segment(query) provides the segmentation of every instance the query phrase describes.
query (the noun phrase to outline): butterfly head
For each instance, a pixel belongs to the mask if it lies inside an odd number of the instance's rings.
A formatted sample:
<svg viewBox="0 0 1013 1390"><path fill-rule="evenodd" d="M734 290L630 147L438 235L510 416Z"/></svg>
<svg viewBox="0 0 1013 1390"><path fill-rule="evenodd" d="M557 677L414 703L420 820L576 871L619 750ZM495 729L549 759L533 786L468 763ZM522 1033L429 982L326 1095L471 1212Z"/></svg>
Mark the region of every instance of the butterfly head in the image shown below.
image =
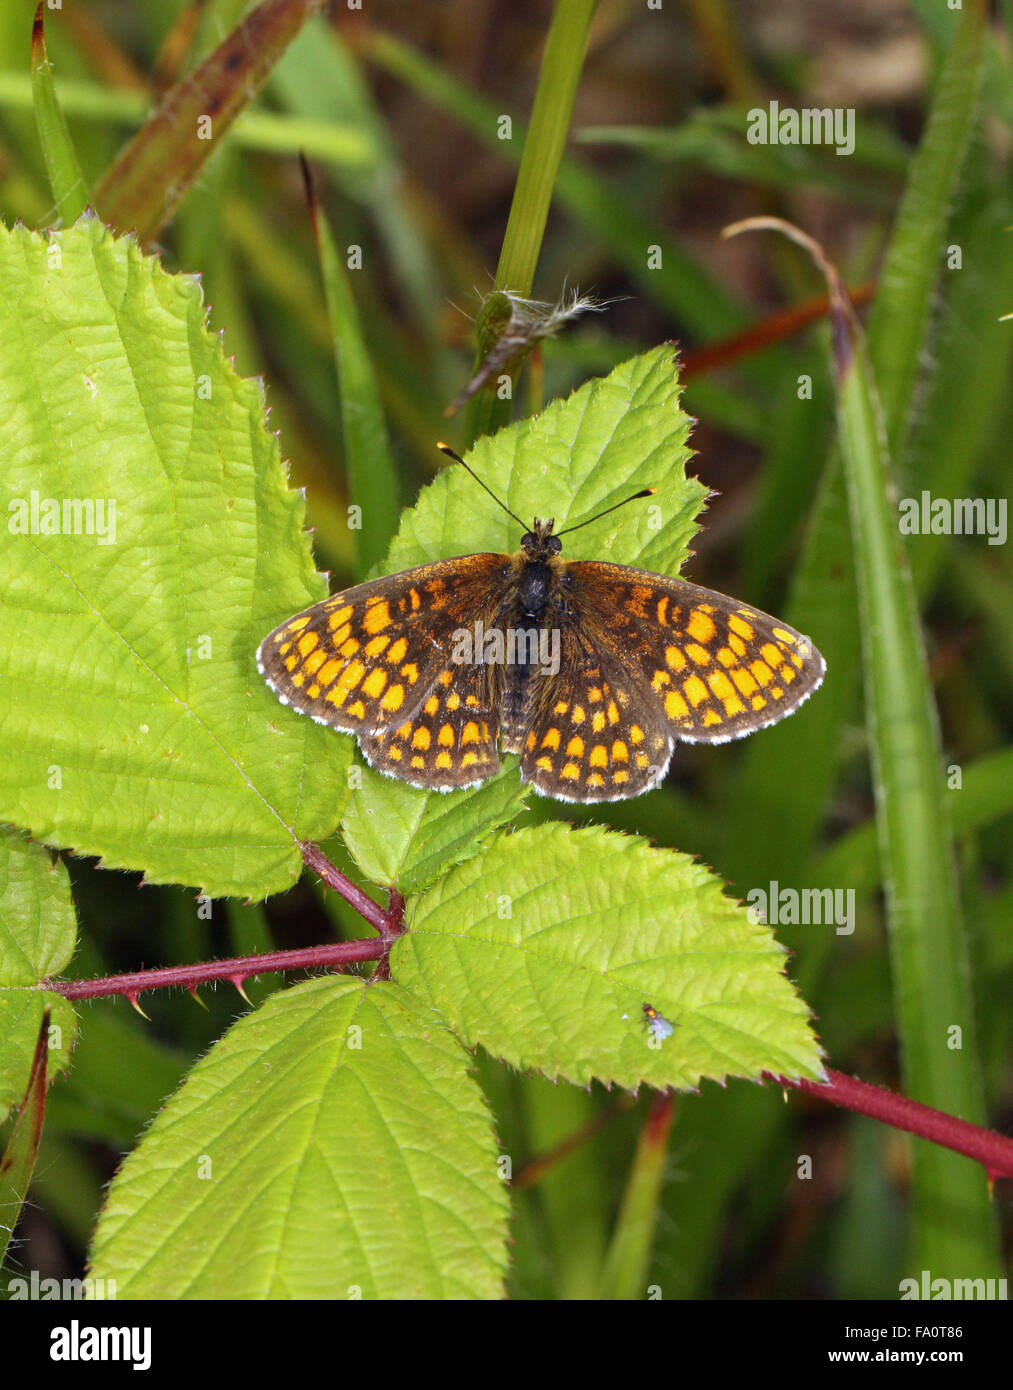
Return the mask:
<svg viewBox="0 0 1013 1390"><path fill-rule="evenodd" d="M524 534L521 539L521 546L527 559L533 561L544 561L559 554L562 548L561 538L553 534L554 518L544 521L535 517L532 529Z"/></svg>

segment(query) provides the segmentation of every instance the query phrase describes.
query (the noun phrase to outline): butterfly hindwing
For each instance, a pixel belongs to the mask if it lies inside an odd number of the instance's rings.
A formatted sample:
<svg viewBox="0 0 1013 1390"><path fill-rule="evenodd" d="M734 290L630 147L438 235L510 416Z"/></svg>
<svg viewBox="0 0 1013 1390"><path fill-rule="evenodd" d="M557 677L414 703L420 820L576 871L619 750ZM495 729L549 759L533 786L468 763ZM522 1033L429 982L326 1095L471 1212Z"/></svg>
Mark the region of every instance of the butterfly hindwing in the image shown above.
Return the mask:
<svg viewBox="0 0 1013 1390"><path fill-rule="evenodd" d="M633 797L661 783L671 758L673 739L660 707L640 673L602 655L581 623L567 622L561 630L559 673L531 678L536 681L522 754L522 776L542 795L569 801L593 802Z"/></svg>

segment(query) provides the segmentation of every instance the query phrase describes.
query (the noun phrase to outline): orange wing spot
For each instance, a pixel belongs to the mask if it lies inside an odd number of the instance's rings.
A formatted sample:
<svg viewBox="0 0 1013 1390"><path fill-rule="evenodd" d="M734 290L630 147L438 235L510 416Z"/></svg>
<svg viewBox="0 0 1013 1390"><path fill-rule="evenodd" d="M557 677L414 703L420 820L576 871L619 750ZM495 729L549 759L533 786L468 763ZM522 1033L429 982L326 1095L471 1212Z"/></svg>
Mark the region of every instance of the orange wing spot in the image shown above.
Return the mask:
<svg viewBox="0 0 1013 1390"><path fill-rule="evenodd" d="M727 716L731 717L745 712L746 706L736 693L734 693L722 702Z"/></svg>
<svg viewBox="0 0 1013 1390"><path fill-rule="evenodd" d="M413 588L409 588L409 597L412 610L417 610L420 606L420 597L417 590Z"/></svg>
<svg viewBox="0 0 1013 1390"><path fill-rule="evenodd" d="M351 637L341 645L340 650L342 656L348 658L356 654L359 650L360 644L357 639Z"/></svg>
<svg viewBox="0 0 1013 1390"><path fill-rule="evenodd" d="M707 682L712 692L720 699L724 700L735 695L733 686L724 672L719 671L713 673L708 677Z"/></svg>
<svg viewBox="0 0 1013 1390"><path fill-rule="evenodd" d="M377 668L370 672L362 684L362 691L372 699L378 699L382 693L387 683L387 675L382 669Z"/></svg>
<svg viewBox="0 0 1013 1390"><path fill-rule="evenodd" d="M400 674L412 685L418 680L418 669L416 663L406 663L400 669Z"/></svg>
<svg viewBox="0 0 1013 1390"><path fill-rule="evenodd" d="M393 665L398 665L403 659L406 654L408 645L406 638L402 637L392 643L387 653L387 660Z"/></svg>
<svg viewBox="0 0 1013 1390"><path fill-rule="evenodd" d="M412 731L412 726L410 721L406 721L395 730L395 736L400 739L406 740Z"/></svg>
<svg viewBox="0 0 1013 1390"><path fill-rule="evenodd" d="M570 707L567 701L558 701L554 708L554 713L557 715L565 715Z"/></svg>
<svg viewBox="0 0 1013 1390"><path fill-rule="evenodd" d="M790 684L796 678L797 672L785 663L778 671L778 677L786 684Z"/></svg>
<svg viewBox="0 0 1013 1390"><path fill-rule="evenodd" d="M717 652L718 661L727 668L731 667L737 664L737 658L733 651L727 646L723 646Z"/></svg>
<svg viewBox="0 0 1013 1390"><path fill-rule="evenodd" d="M761 655L766 662L771 666L775 668L779 666L783 660L783 656L779 649L772 643L765 643L761 649Z"/></svg>
<svg viewBox="0 0 1013 1390"><path fill-rule="evenodd" d="M585 746L584 740L578 736L574 736L569 741L567 745L566 752L566 756L580 758L584 756Z"/></svg>
<svg viewBox="0 0 1013 1390"><path fill-rule="evenodd" d="M686 665L686 658L681 648L675 645L671 645L666 648L665 655L666 662L669 668L677 672L681 671Z"/></svg>
<svg viewBox="0 0 1013 1390"><path fill-rule="evenodd" d="M554 750L558 750L561 739L560 730L555 727L551 727L545 734L542 740L541 746L550 748Z"/></svg>
<svg viewBox="0 0 1013 1390"><path fill-rule="evenodd" d="M634 761L637 768L641 770L647 768L650 764L650 759L648 754L644 752L637 752L634 756Z"/></svg>
<svg viewBox="0 0 1013 1390"><path fill-rule="evenodd" d="M437 678L439 684L448 687L452 684L453 678L453 674L451 670L444 670Z"/></svg>
<svg viewBox="0 0 1013 1390"><path fill-rule="evenodd" d="M773 672L765 662L757 660L750 663L750 670L753 674L760 685L765 686L769 684L773 678Z"/></svg>
<svg viewBox="0 0 1013 1390"><path fill-rule="evenodd" d="M372 635L380 632L390 625L391 619L389 605L386 600L381 599L372 601L368 604L363 617L363 628Z"/></svg>
<svg viewBox="0 0 1013 1390"><path fill-rule="evenodd" d="M427 752L431 745L431 734L429 729L423 726L416 728L412 736L412 747Z"/></svg>
<svg viewBox="0 0 1013 1390"><path fill-rule="evenodd" d="M671 720L685 719L689 713L689 706L681 694L674 690L665 694L665 708L666 714Z"/></svg>
<svg viewBox="0 0 1013 1390"><path fill-rule="evenodd" d="M610 724L618 723L620 717L618 707L614 700L610 700L607 708L608 720Z"/></svg>
<svg viewBox="0 0 1013 1390"><path fill-rule="evenodd" d="M604 729L606 721L604 712L600 711L596 711L592 718L592 730L596 733L600 732Z"/></svg>
<svg viewBox="0 0 1013 1390"><path fill-rule="evenodd" d="M768 701L761 695L758 694L753 696L751 702L754 710L760 710L766 707Z"/></svg>
<svg viewBox="0 0 1013 1390"><path fill-rule="evenodd" d="M652 687L657 693L661 693L664 686L671 684L671 677L666 671L658 669L652 678Z"/></svg>
<svg viewBox="0 0 1013 1390"><path fill-rule="evenodd" d="M436 695L432 695L426 701L424 707L424 711L427 716L432 717L436 714L439 708L439 699Z"/></svg>
<svg viewBox="0 0 1013 1390"><path fill-rule="evenodd" d="M320 694L320 688L318 684L314 683L307 692L309 698L314 700L318 698Z"/></svg>
<svg viewBox="0 0 1013 1390"><path fill-rule="evenodd" d="M580 774L580 770L577 763L571 762L564 766L560 775L562 779L569 780L577 780Z"/></svg>
<svg viewBox="0 0 1013 1390"><path fill-rule="evenodd" d="M758 684L752 675L746 669L738 668L731 672L731 678L738 690L745 696L751 696L758 688Z"/></svg>
<svg viewBox="0 0 1013 1390"><path fill-rule="evenodd" d="M353 613L353 607L350 605L344 605L331 613L328 618L328 624L332 632L341 626L349 622Z"/></svg>
<svg viewBox="0 0 1013 1390"><path fill-rule="evenodd" d="M360 661L351 661L341 672L334 689L349 692L356 687L365 675L367 668Z"/></svg>
<svg viewBox="0 0 1013 1390"><path fill-rule="evenodd" d="M728 627L732 633L748 642L752 642L755 638L755 630L753 626L743 618L736 614L732 614L728 620Z"/></svg>
<svg viewBox="0 0 1013 1390"><path fill-rule="evenodd" d="M707 688L699 677L692 675L683 683L683 692L694 708L706 700L708 695Z"/></svg>
<svg viewBox="0 0 1013 1390"><path fill-rule="evenodd" d="M799 652L793 652L791 655L791 659L794 665L800 670L804 664L804 658Z"/></svg>
<svg viewBox="0 0 1013 1390"><path fill-rule="evenodd" d="M714 709L708 709L705 713L703 719L703 723L704 727L721 725L723 721L720 715Z"/></svg>
<svg viewBox="0 0 1013 1390"><path fill-rule="evenodd" d="M339 684L328 691L324 698L337 707L340 707L348 697L349 691L347 687L344 687Z"/></svg>
<svg viewBox="0 0 1013 1390"><path fill-rule="evenodd" d="M745 642L740 638L734 635L730 635L728 639L728 644L736 655L740 658L746 656L747 648Z"/></svg>
<svg viewBox="0 0 1013 1390"><path fill-rule="evenodd" d="M603 699L601 689L598 687L591 687L588 692L588 698L591 703L599 702Z"/></svg>
<svg viewBox="0 0 1013 1390"><path fill-rule="evenodd" d="M543 756L536 760L536 767L548 772L551 772L553 767L553 763L551 758L547 756Z"/></svg>
<svg viewBox="0 0 1013 1390"><path fill-rule="evenodd" d="M708 644L713 640L715 633L715 625L713 619L701 609L696 609L691 612L687 626L688 634L701 644Z"/></svg>
<svg viewBox="0 0 1013 1390"><path fill-rule="evenodd" d="M608 754L605 746L600 744L594 746L591 751L589 759L589 764L591 767L604 768L608 766Z"/></svg>
<svg viewBox="0 0 1013 1390"><path fill-rule="evenodd" d="M360 719L365 719L366 713L364 705L361 700L357 700L349 706L347 713L353 717Z"/></svg>
<svg viewBox="0 0 1013 1390"><path fill-rule="evenodd" d="M385 649L389 644L390 640L389 636L376 636L365 647L365 653L373 659L383 653Z"/></svg>
<svg viewBox="0 0 1013 1390"><path fill-rule="evenodd" d="M587 786L591 788L599 788L604 786L604 778L600 773L596 772L590 774L586 780Z"/></svg>
<svg viewBox="0 0 1013 1390"><path fill-rule="evenodd" d="M391 744L385 750L387 755L392 759L399 762L402 759L403 755L402 749L397 745Z"/></svg>
<svg viewBox="0 0 1013 1390"><path fill-rule="evenodd" d="M483 741L489 741L490 735L488 722L482 721L482 735Z"/></svg>
<svg viewBox="0 0 1013 1390"><path fill-rule="evenodd" d="M293 673L292 681L295 686L300 689L303 687L305 679L304 673L300 671Z"/></svg>
<svg viewBox="0 0 1013 1390"><path fill-rule="evenodd" d="M707 603L699 604L699 611L708 614L713 614L715 610L713 605Z"/></svg>
<svg viewBox="0 0 1013 1390"><path fill-rule="evenodd" d="M423 770L425 767L425 759L419 755L411 756L410 763L411 768L418 770Z"/></svg>
<svg viewBox="0 0 1013 1390"><path fill-rule="evenodd" d="M571 718L572 724L582 724L585 720L586 716L584 708L580 704L573 707Z"/></svg>
<svg viewBox="0 0 1013 1390"><path fill-rule="evenodd" d="M525 748L528 752L533 751L536 741L536 736L533 730L529 732L525 741Z"/></svg>
<svg viewBox="0 0 1013 1390"><path fill-rule="evenodd" d="M629 782L629 772L624 769L617 769L613 772L612 779L614 785L621 785Z"/></svg>
<svg viewBox="0 0 1013 1390"><path fill-rule="evenodd" d="M479 760L478 754L473 751L469 751L464 753L461 759L461 767L464 768L477 764Z"/></svg>
<svg viewBox="0 0 1013 1390"><path fill-rule="evenodd" d="M775 627L773 630L773 635L786 644L793 646L797 645L797 639L794 633L780 627Z"/></svg>
<svg viewBox="0 0 1013 1390"><path fill-rule="evenodd" d="M279 650L280 655L284 657L288 652L292 646L292 639L281 644L278 650Z"/></svg>
<svg viewBox="0 0 1013 1390"><path fill-rule="evenodd" d="M781 699L784 693L783 688L779 686L772 686L770 693L774 699Z"/></svg>
<svg viewBox="0 0 1013 1390"><path fill-rule="evenodd" d="M453 748L455 745L455 735L453 727L448 722L441 726L438 736L438 743L445 748Z"/></svg>
<svg viewBox="0 0 1013 1390"><path fill-rule="evenodd" d="M613 761L625 762L629 762L629 755L628 748L625 742L621 740L615 740L612 745L611 756Z"/></svg>
<svg viewBox="0 0 1013 1390"><path fill-rule="evenodd" d="M443 750L437 754L435 762L436 767L443 770L449 770L452 766L452 756L449 751Z"/></svg>
<svg viewBox="0 0 1013 1390"><path fill-rule="evenodd" d="M659 625L665 625L668 606L670 601L669 596L665 595L658 600L656 609L657 621Z"/></svg>
<svg viewBox="0 0 1013 1390"><path fill-rule="evenodd" d="M388 687L383 696L381 703L381 709L395 711L401 707L404 701L404 687L399 684L395 684Z"/></svg>
<svg viewBox="0 0 1013 1390"><path fill-rule="evenodd" d="M696 665L706 665L710 664L712 654L703 647L695 643L689 643L686 647L686 651Z"/></svg>
<svg viewBox="0 0 1013 1390"><path fill-rule="evenodd" d="M460 708L461 702L461 696L455 691L451 691L447 698L447 707L450 712L454 712Z"/></svg>
<svg viewBox="0 0 1013 1390"><path fill-rule="evenodd" d="M642 728L635 724L631 724L630 729L630 734L631 740L635 745L643 742L644 738L644 733Z"/></svg>
<svg viewBox="0 0 1013 1390"><path fill-rule="evenodd" d="M468 721L465 725L461 737L461 742L462 746L472 743L479 743L481 738L478 724L474 721ZM532 746L534 741L533 735L529 735Z"/></svg>
<svg viewBox="0 0 1013 1390"><path fill-rule="evenodd" d="M293 619L285 625L285 631L288 633L296 633L301 631L310 620L310 615L307 614Z"/></svg>
<svg viewBox="0 0 1013 1390"><path fill-rule="evenodd" d="M347 623L332 633L331 647L339 649L349 637L351 632L351 625Z"/></svg>
<svg viewBox="0 0 1013 1390"><path fill-rule="evenodd" d="M303 635L297 642L297 648L301 656L305 658L317 647L319 639L317 633L311 631Z"/></svg>
<svg viewBox="0 0 1013 1390"><path fill-rule="evenodd" d="M445 581L438 578L432 578L426 582L425 587L427 592L434 597L443 593L445 588Z"/></svg>
<svg viewBox="0 0 1013 1390"><path fill-rule="evenodd" d="M299 663L299 657L297 653L294 653L286 658L284 663L288 671L292 672Z"/></svg>

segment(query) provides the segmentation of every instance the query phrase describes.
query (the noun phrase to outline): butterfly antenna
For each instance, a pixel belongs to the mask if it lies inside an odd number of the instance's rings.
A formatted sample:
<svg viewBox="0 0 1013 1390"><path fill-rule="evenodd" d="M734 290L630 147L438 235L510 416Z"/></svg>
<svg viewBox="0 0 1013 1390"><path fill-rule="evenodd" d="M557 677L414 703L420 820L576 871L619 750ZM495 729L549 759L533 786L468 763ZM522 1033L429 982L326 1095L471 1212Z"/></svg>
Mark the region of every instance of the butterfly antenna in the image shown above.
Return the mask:
<svg viewBox="0 0 1013 1390"><path fill-rule="evenodd" d="M564 529L556 534L560 536L587 525L595 521L634 500L655 494L658 489L654 487L649 487L638 492L606 509L585 521Z"/></svg>
<svg viewBox="0 0 1013 1390"><path fill-rule="evenodd" d="M451 448L443 442L438 442L437 447L447 455L462 465L493 499L500 506L527 532L529 528L527 524L518 517L496 495L471 467Z"/></svg>

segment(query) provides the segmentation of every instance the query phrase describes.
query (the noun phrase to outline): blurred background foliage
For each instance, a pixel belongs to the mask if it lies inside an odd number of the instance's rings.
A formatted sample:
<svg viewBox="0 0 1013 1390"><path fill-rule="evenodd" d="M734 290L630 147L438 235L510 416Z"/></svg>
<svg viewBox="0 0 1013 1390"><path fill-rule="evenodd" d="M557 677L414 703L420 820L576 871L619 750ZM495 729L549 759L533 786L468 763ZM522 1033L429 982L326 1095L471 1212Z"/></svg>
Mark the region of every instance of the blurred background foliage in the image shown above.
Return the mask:
<svg viewBox="0 0 1013 1390"><path fill-rule="evenodd" d="M726 0L599 0L532 286L511 286L551 302L573 287L609 302L539 347L518 379L513 408L519 416L666 338L681 345L698 475L713 491L687 577L783 615L817 640L830 665L825 690L792 720L743 743L716 749L681 745L663 790L590 813L535 801L528 818L597 819L696 854L716 867L737 897L770 883L855 889L857 928L779 927L832 1066L893 1088L902 1085L859 669L854 575L839 473L821 279L802 252L774 238L720 239L725 224L761 212L787 217L821 240L860 304L876 296L885 253L960 15L928 0L761 0L747 5ZM442 463L435 440L466 447L479 414L443 415L472 373L476 318L496 274L553 7L545 0L366 0L361 10L336 2L296 37L153 242L168 269L201 274L212 321L243 374L260 374L295 484L305 487L318 561L339 588L365 566L345 509L360 496L335 374L334 340L298 155L305 153L339 256L361 246L362 268L346 276L386 424L393 470L383 486L390 522ZM666 1297L896 1297L909 1246L911 1141L889 1129L802 1098L738 1083L677 1098L657 1216L652 1277ZM980 100L952 172L932 189L946 235L927 268L924 324L914 303L900 304L913 380L891 436L899 495L1006 497L1013 400L1009 387L1013 299L1010 46L1013 12L1005 5L980 44ZM910 539L947 765L961 769L961 787L946 793L955 833L987 1122L1007 1132L1013 1122L1013 937L1011 549L976 536ZM104 1181L175 1082L243 1005L226 989L206 994L207 1012L178 997L146 996L147 1024L120 1000L89 1003L73 1068L51 1095L46 1135L16 1260L49 1275L79 1270ZM478 1057L503 1144L518 1171L543 1158L517 1192L512 1293L519 1297L581 1297L600 1291L616 1216L650 1103L521 1077ZM45 16L56 91L85 180L102 210L103 176L163 91L206 56L250 9L244 0L70 3ZM152 889L68 857L83 932L72 973L86 975L292 946L359 932L359 920L309 879L268 905L197 904L187 890ZM43 228L58 220L31 104L31 3L0 5L0 216ZM783 106L855 108L856 151L747 144L746 111L776 98ZM1007 1246L1012 1232L1008 1191L1000 1184L992 1210ZM994 1258L995 1231L974 1237L982 1260ZM247 987L254 1002L282 981L266 976ZM959 1209L941 1221L959 1253ZM812 1179L797 1180L800 1155L812 1156Z"/></svg>

